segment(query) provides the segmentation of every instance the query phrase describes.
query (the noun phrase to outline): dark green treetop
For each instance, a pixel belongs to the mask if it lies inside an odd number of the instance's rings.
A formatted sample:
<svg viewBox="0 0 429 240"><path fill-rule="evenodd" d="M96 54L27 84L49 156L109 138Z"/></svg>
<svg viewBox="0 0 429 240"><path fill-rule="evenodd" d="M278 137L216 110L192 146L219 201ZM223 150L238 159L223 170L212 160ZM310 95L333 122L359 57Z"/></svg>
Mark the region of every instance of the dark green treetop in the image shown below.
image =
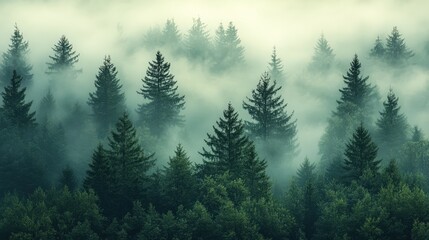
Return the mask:
<svg viewBox="0 0 429 240"><path fill-rule="evenodd" d="M103 65L99 67L99 71L94 84L96 88L95 92L89 94L88 104L92 107L94 117L99 129L99 135L103 137L107 133L109 129L118 119L125 109L124 102L124 94L122 91L122 85L118 82L120 81L117 77L117 72L116 68L112 62L110 56L106 56L104 60Z"/></svg>
<svg viewBox="0 0 429 240"><path fill-rule="evenodd" d="M276 81L283 82L285 77L284 74L284 69L283 71L284 65L283 67L282 61L277 55L276 47L273 47L273 52L271 56L271 60L269 63L269 72L272 79Z"/></svg>
<svg viewBox="0 0 429 240"><path fill-rule="evenodd" d="M7 51L8 52L3 53L3 60L0 66L0 79L3 86L8 84L8 82L14 70L16 70L17 74L21 76L23 80L23 85L28 86L32 80L33 76L31 73L32 67L29 63L28 65L26 57L29 51L28 46L28 41L24 41L23 35L16 24L14 31L10 39L11 42Z"/></svg>
<svg viewBox="0 0 429 240"><path fill-rule="evenodd" d="M73 50L73 46L63 34L58 42L52 49L55 53L51 56L49 56L52 62L48 63L47 62L48 68L47 74L64 72L65 71L71 71L74 73L79 72L74 69L74 64L79 61L79 55Z"/></svg>
<svg viewBox="0 0 429 240"><path fill-rule="evenodd" d="M138 111L142 120L156 136L162 135L168 126L180 125L183 121L180 112L184 107L185 103L183 94L182 96L177 93L178 88L174 79L174 77L170 72L170 63L164 62L164 58L158 50L155 61L149 62L149 67L143 80L142 78L143 85L138 94L140 94L149 102L140 105Z"/></svg>
<svg viewBox="0 0 429 240"><path fill-rule="evenodd" d="M378 36L376 40L375 41L374 47L370 50L370 56L375 58L378 59L383 59L385 56L386 49L385 49L384 45L379 36Z"/></svg>
<svg viewBox="0 0 429 240"><path fill-rule="evenodd" d="M399 32L396 26L394 26L391 33L387 38L386 41L386 58L387 62L393 65L399 65L404 63L409 59L414 56L414 53L410 50L406 46L404 38L402 38L402 36Z"/></svg>
<svg viewBox="0 0 429 240"><path fill-rule="evenodd" d="M25 94L26 88L21 88L21 84L22 78L18 75L16 71L13 71L13 75L10 81L10 84L4 88L4 92L2 93L3 103L1 109L1 116L5 122L9 126L13 126L21 128L32 128L36 126L35 119L35 112L30 112L31 108L32 102L25 102Z"/></svg>

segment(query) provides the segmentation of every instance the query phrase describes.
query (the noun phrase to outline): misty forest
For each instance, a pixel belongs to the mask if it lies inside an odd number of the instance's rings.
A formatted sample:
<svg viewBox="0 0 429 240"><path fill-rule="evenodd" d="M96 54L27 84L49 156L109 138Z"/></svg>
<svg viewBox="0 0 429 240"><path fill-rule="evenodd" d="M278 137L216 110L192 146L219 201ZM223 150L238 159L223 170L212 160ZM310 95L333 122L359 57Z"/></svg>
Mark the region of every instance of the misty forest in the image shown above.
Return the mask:
<svg viewBox="0 0 429 240"><path fill-rule="evenodd" d="M0 239L294 239L299 240L322 239L338 240L355 239L429 239L429 36L422 33L427 25L426 14L416 2L404 3L394 2L384 14L380 6L366 1L334 6L336 1L327 1L326 6L314 1L313 7L298 2L282 3L273 1L273 6L259 6L259 10L233 4L223 10L213 5L190 2L174 10L165 2L143 4L133 1L102 6L104 2L94 1L70 3L50 1L0 1L0 90ZM241 6L244 14L234 12ZM352 21L347 15L357 15Z"/></svg>

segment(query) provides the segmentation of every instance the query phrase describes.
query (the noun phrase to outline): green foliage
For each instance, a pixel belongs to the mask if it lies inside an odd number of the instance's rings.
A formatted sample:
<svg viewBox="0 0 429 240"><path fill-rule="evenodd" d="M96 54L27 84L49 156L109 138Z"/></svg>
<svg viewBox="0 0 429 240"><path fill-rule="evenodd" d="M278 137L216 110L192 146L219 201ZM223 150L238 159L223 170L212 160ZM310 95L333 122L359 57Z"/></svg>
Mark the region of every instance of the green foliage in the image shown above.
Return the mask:
<svg viewBox="0 0 429 240"><path fill-rule="evenodd" d="M167 209L175 211L181 204L186 208L192 207L195 201L196 189L196 178L194 174L192 164L182 146L179 144L176 149L174 157L170 158L168 165L164 170L164 186L165 202Z"/></svg>
<svg viewBox="0 0 429 240"><path fill-rule="evenodd" d="M69 190L74 191L78 188L78 182L75 175L74 170L69 166L68 166L62 170L62 173L59 179L59 184L60 188L67 187Z"/></svg>
<svg viewBox="0 0 429 240"><path fill-rule="evenodd" d="M21 84L22 78L18 75L16 71L13 71L13 75L11 79L10 84L4 88L4 92L2 92L3 105L0 109L1 122L7 125L2 127L17 127L15 128L26 130L34 128L36 126L35 117L35 112L30 112L32 102L25 102L25 96L26 88L21 88Z"/></svg>
<svg viewBox="0 0 429 240"><path fill-rule="evenodd" d="M282 65L282 60L277 56L276 47L273 47L273 52L271 56L271 60L269 63L269 73L272 79L281 83L284 83L285 79L285 76L283 68L284 68L283 63Z"/></svg>
<svg viewBox="0 0 429 240"><path fill-rule="evenodd" d="M354 180L358 181L364 174L368 170L372 174L377 175L379 167L380 160L376 160L378 148L372 140L370 135L368 131L361 124L356 130L352 138L346 145L344 165L344 178L346 182L352 181Z"/></svg>
<svg viewBox="0 0 429 240"><path fill-rule="evenodd" d="M185 44L185 52L188 58L193 61L198 62L207 60L211 51L211 45L209 35L206 29L206 25L202 22L200 18L196 18L198 19L193 19L193 23L192 27L188 30L188 34L186 35Z"/></svg>
<svg viewBox="0 0 429 240"><path fill-rule="evenodd" d="M301 164L297 171L297 182L300 187L302 187L311 182L311 183L315 181L316 179L316 172L315 174L316 164L314 163L310 163L309 158L308 160L307 156Z"/></svg>
<svg viewBox="0 0 429 240"><path fill-rule="evenodd" d="M58 42L52 49L54 52L53 56L48 56L53 62L47 63L48 67L47 74L53 74L64 73L68 72L73 74L73 76L80 71L74 69L74 64L78 62L80 53L79 55L73 50L73 46L66 37L62 35Z"/></svg>
<svg viewBox="0 0 429 240"><path fill-rule="evenodd" d="M27 86L31 83L33 76L31 73L32 67L27 61L27 55L29 51L28 46L28 41L25 41L22 34L17 25L15 25L14 31L10 39L11 42L7 51L2 55L3 59L0 68L0 78L2 82L1 85L4 86L8 84L7 80L9 79L15 69L18 75L22 76L23 81L23 85Z"/></svg>
<svg viewBox="0 0 429 240"><path fill-rule="evenodd" d="M387 99L383 104L384 108L382 112L380 112L380 116L376 123L377 127L377 140L380 150L380 156L386 160L389 160L397 156L398 152L406 142L408 138L408 125L406 119L404 115L399 113L400 108L398 105L398 99L393 92L391 88L388 94Z"/></svg>
<svg viewBox="0 0 429 240"><path fill-rule="evenodd" d="M402 38L396 26L394 26L391 33L387 38L386 41L386 61L393 66L397 66L406 63L410 58L414 56L414 53L410 50L406 46L404 38Z"/></svg>
<svg viewBox="0 0 429 240"><path fill-rule="evenodd" d="M39 121L43 123L44 122L51 122L49 123L55 122L54 114L56 109L56 103L53 95L50 89L49 89L47 93L42 99L39 105L39 108L37 112Z"/></svg>
<svg viewBox="0 0 429 240"><path fill-rule="evenodd" d="M317 43L314 49L314 54L312 58L312 61L309 67L311 71L320 72L327 72L332 66L334 59L335 55L333 54L333 50L329 45L328 41L326 39L323 34L322 34Z"/></svg>
<svg viewBox="0 0 429 240"><path fill-rule="evenodd" d="M241 45L241 41L238 35L238 31L231 21L226 29L225 29L221 23L216 31L214 47L213 51L213 55L214 61L213 70L218 71L223 71L233 67L240 64L244 62L243 55L244 49Z"/></svg>
<svg viewBox="0 0 429 240"><path fill-rule="evenodd" d="M184 107L185 103L183 94L182 96L177 93L178 88L176 85L177 81L174 80L174 76L169 71L170 67L170 63L164 62L164 58L158 50L155 61L149 62L149 66L144 79L142 79L143 85L138 94L140 94L150 102L139 105L138 113L140 113L140 117L143 123L147 125L152 133L156 136L159 136L163 134L169 126L180 125L183 121L180 112Z"/></svg>
<svg viewBox="0 0 429 240"><path fill-rule="evenodd" d="M375 42L374 46L370 51L370 56L376 59L383 59L385 56L386 49L385 48L382 41L381 40L379 36L378 36Z"/></svg>
<svg viewBox="0 0 429 240"><path fill-rule="evenodd" d="M92 109L94 118L98 128L99 137L105 137L109 130L121 115L125 109L124 102L124 95L121 91L122 85L118 82L120 81L117 77L117 71L111 60L110 56L106 56L104 60L103 65L99 67L99 71L96 77L95 83L96 91L92 93L89 93L89 98L88 103Z"/></svg>
<svg viewBox="0 0 429 240"><path fill-rule="evenodd" d="M252 90L252 98L247 97L247 102L243 101L243 108L248 111L253 120L252 122L246 121L246 126L249 132L249 135L253 137L257 143L260 141L267 152L273 152L270 156L273 160L293 158L297 152L297 147L296 139L297 129L296 120L292 120L293 112L289 115L285 109L287 105L284 101L281 96L278 96L278 92L282 88L276 86L276 80L271 84L269 75L266 71L262 76L255 90ZM281 151L277 150L281 148Z"/></svg>
<svg viewBox="0 0 429 240"><path fill-rule="evenodd" d="M424 135L422 131L418 126L414 126L412 131L411 140L413 142L418 142L424 140Z"/></svg>

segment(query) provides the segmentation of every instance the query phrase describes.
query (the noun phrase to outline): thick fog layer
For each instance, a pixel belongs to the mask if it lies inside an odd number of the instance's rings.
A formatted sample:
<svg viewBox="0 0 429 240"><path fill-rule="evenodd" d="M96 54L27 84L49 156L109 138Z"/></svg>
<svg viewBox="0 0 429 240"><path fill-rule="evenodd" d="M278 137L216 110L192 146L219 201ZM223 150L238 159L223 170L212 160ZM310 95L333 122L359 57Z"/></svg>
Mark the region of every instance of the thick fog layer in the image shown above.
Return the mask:
<svg viewBox="0 0 429 240"><path fill-rule="evenodd" d="M319 161L318 144L327 124L327 119L336 106L336 101L340 95L338 89L343 87L343 78L355 53L359 55L362 65L362 74L369 77L369 82L377 87L380 94L380 109L390 87L399 98L399 103L410 124L419 126L425 133L429 133L428 118L428 105L429 55L425 47L429 39L427 28L429 21L427 14L427 2L423 0L411 1L264 1L257 3L246 1L101 1L0 1L0 52L6 52L14 25L18 26L29 44L29 63L33 65L34 82L27 95L27 99L32 100L35 111L51 82L45 73L53 45L65 34L76 52L80 54L79 61L75 66L83 71L74 81L62 80L56 84L67 90L67 95L62 97L62 92L53 93L58 98L69 98L70 102L79 102L87 109L88 93L94 91L95 76L105 56L109 55L116 66L125 94L127 107L131 115L135 115L138 104L143 102L143 97L137 94L150 61L154 59L156 50L145 47L143 43L145 34L151 29L162 28L167 19L174 19L182 36L186 36L194 18L201 18L212 38L220 22L226 25L231 21L236 26L244 48L245 65L214 75L206 65L188 61L185 57L175 57L168 51L162 51L166 61L171 63L171 72L177 81L178 91L186 96L185 121L185 128L172 130L167 142L152 149L161 163L165 162L180 141L193 161L200 162L202 158L198 153L204 145L204 140L230 101L244 120L250 118L246 111L242 109L242 102L256 86L262 73L267 70L273 46L277 48L277 56L282 59L286 79L282 84L282 96L288 104L286 110L297 119L300 154L295 158L293 168L289 165L284 168L294 169L307 155L311 161ZM407 68L395 69L376 64L368 56L377 36L384 40L390 33L394 25L398 27L408 46L415 54ZM331 72L322 77L308 72L315 45L322 33L335 53L334 67Z"/></svg>

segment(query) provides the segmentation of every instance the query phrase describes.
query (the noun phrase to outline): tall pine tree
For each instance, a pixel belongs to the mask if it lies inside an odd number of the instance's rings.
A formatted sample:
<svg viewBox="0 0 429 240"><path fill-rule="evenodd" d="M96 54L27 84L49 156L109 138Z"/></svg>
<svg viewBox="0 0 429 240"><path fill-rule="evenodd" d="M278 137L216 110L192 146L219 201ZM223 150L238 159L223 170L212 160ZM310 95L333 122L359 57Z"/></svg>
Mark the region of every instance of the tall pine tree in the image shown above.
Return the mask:
<svg viewBox="0 0 429 240"><path fill-rule="evenodd" d="M3 86L7 85L14 70L21 76L23 80L22 85L27 86L31 83L33 76L31 73L32 67L27 61L27 55L29 51L28 46L28 41L24 41L23 35L16 24L14 31L10 39L11 42L7 51L8 52L3 53L3 60L0 66L0 81Z"/></svg>
<svg viewBox="0 0 429 240"><path fill-rule="evenodd" d="M396 97L392 89L390 89L388 94L387 99L383 104L384 108L382 112L380 112L380 116L376 123L377 127L377 137L378 143L380 150L380 156L385 160L390 161L391 159L396 157L399 151L402 147L408 140L408 125L406 119L404 115L399 113L400 109L398 102L398 97Z"/></svg>
<svg viewBox="0 0 429 240"><path fill-rule="evenodd" d="M333 50L330 46L324 35L322 34L317 43L314 49L314 52L310 66L310 70L320 72L324 72L328 71L331 67L333 63L335 55L333 54Z"/></svg>
<svg viewBox="0 0 429 240"><path fill-rule="evenodd" d="M379 60L383 60L385 56L386 49L385 49L384 45L379 36L378 36L375 42L374 46L370 51L370 56L374 58Z"/></svg>
<svg viewBox="0 0 429 240"><path fill-rule="evenodd" d="M278 92L282 88L276 86L276 80L271 85L271 80L269 75L266 71L262 76L255 90L252 90L252 98L247 97L248 102L243 102L243 108L248 111L254 122L245 122L251 136L256 140L266 144L266 147L272 147L270 149L275 152L279 152L278 148L289 157L293 157L296 153L297 149L296 137L297 131L296 124L296 120L292 120L293 112L289 115L285 109L287 106L281 96L278 96Z"/></svg>
<svg viewBox="0 0 429 240"><path fill-rule="evenodd" d="M92 107L94 118L98 128L99 137L104 137L107 133L110 127L112 127L125 109L124 102L124 94L121 90L122 86L119 82L120 81L117 77L117 72L116 68L112 62L110 56L106 56L102 65L100 67L94 84L96 88L95 92L89 94L88 104Z"/></svg>
<svg viewBox="0 0 429 240"><path fill-rule="evenodd" d="M285 79L282 61L277 55L276 47L273 47L273 52L271 56L271 60L269 63L269 72L272 79L281 83L284 82Z"/></svg>
<svg viewBox="0 0 429 240"><path fill-rule="evenodd" d="M73 77L76 77L76 73L81 71L80 70L76 70L74 65L79 61L79 55L73 50L73 46L63 34L59 40L57 44L55 44L53 48L54 54L48 57L53 61L48 63L47 62L48 68L47 74L54 74L63 73L72 74Z"/></svg>
<svg viewBox="0 0 429 240"><path fill-rule="evenodd" d="M366 171L368 171L375 175L377 174L380 166L380 160L376 160L377 156L378 149L375 143L373 142L369 133L362 124L354 131L353 136L346 145L344 164L343 166L344 172L344 177L346 181L350 181L354 180L359 181Z"/></svg>
<svg viewBox="0 0 429 240"><path fill-rule="evenodd" d="M162 135L169 126L180 125L183 121L180 112L185 106L184 96L179 95L174 77L170 72L170 63L164 62L164 58L158 50L155 61L149 62L149 66L144 79L142 79L143 85L138 94L140 94L149 101L139 106L138 112L140 113L140 118L149 128L154 135L158 136Z"/></svg>
<svg viewBox="0 0 429 240"><path fill-rule="evenodd" d="M32 102L25 102L25 94L26 88L21 88L21 84L22 78L18 75L16 71L13 71L11 80L9 85L4 88L4 92L2 94L3 101L3 105L0 109L2 121L7 126L12 126L23 129L34 128L36 124L35 119L35 112L30 112L31 108Z"/></svg>
<svg viewBox="0 0 429 240"><path fill-rule="evenodd" d="M392 30L391 34L387 37L386 42L386 58L387 62L394 66L395 66L406 63L410 58L414 56L414 53L406 47L405 40L403 39L396 26L392 29Z"/></svg>
<svg viewBox="0 0 429 240"><path fill-rule="evenodd" d="M266 162L259 159L254 148L253 144L244 133L244 126L237 113L230 103L227 108L223 113L223 117L216 122L217 126L213 126L214 134L207 134L207 139L205 142L208 148L203 148L200 154L204 157L203 164L199 166L199 174L205 176L217 176L222 175L228 172L229 176L233 179L242 179L255 198L265 196L266 190L270 185L265 172Z"/></svg>
<svg viewBox="0 0 429 240"><path fill-rule="evenodd" d="M203 61L207 60L211 51L211 47L210 38L208 33L206 29L206 25L202 22L200 18L196 18L198 19L193 19L193 25L189 30L185 40L185 50L187 55L190 60L197 62Z"/></svg>

